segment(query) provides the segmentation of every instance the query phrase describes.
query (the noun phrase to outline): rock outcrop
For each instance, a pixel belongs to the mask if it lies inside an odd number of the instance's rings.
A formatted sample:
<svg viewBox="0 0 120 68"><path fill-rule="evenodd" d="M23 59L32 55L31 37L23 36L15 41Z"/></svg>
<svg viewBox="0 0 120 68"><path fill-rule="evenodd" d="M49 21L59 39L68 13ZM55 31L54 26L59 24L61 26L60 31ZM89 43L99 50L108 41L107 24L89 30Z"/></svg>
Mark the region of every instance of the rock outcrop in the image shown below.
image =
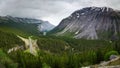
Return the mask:
<svg viewBox="0 0 120 68"><path fill-rule="evenodd" d="M67 34L68 33L72 33L72 36L75 38L93 39L118 39L120 31L120 12L117 10L111 9L113 8L103 7L89 7L85 8L78 10L73 13L68 17L62 20L58 26L54 29L53 30L56 34L57 35L61 35L63 36ZM55 30L57 31L54 31Z"/></svg>

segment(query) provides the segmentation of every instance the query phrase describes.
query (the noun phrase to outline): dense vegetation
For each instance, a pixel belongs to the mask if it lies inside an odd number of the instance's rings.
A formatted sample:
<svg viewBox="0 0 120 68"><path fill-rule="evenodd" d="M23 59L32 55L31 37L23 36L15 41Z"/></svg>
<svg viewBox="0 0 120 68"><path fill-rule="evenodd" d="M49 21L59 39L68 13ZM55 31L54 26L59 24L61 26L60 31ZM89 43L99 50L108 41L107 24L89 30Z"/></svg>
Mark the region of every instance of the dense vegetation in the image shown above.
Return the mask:
<svg viewBox="0 0 120 68"><path fill-rule="evenodd" d="M0 48L5 49L3 50L7 50L13 47L18 46L24 45L24 42L20 40L17 36L11 33L8 33L0 31Z"/></svg>
<svg viewBox="0 0 120 68"><path fill-rule="evenodd" d="M0 51L0 67L5 68L5 67L8 68L78 68L82 66L84 66L96 64L107 59L109 59L111 52L114 54L113 52L116 52L120 54L120 50L119 41L113 41L115 42L110 41L100 40L92 40L76 39L66 38L48 37L41 37L37 38L38 40L38 42L37 42L40 49L38 52L38 55L36 56L33 55L28 52L23 51L25 50L20 50L14 51L8 54L6 51L7 50L10 48L16 46L13 44L23 45L23 42L13 34L11 34L4 32L0 32Z"/></svg>
<svg viewBox="0 0 120 68"><path fill-rule="evenodd" d="M26 25L28 25L29 24L24 24L25 25L26 29L19 27L20 26L23 26L23 24L20 25L15 27L12 26L15 25L13 26L17 25L15 23L11 25L10 24L8 25L6 23L2 24L0 23L0 59L0 68L78 68L82 66L84 66L98 64L102 61L109 60L110 55L115 54L120 54L120 42L119 40L115 41L114 39L113 41L107 40L91 40L79 39L75 39L64 37L44 36L36 37L34 38L38 40L37 42L38 46L40 49L37 56L35 56L24 50L20 50L14 51L10 53L7 53L7 51L13 47L24 45L24 42L18 38L15 34L23 36L25 36L24 33L25 32L27 31L26 35L37 35L36 30L35 32L32 26L30 30L29 31L29 26L27 29ZM30 31L31 29L33 31Z"/></svg>

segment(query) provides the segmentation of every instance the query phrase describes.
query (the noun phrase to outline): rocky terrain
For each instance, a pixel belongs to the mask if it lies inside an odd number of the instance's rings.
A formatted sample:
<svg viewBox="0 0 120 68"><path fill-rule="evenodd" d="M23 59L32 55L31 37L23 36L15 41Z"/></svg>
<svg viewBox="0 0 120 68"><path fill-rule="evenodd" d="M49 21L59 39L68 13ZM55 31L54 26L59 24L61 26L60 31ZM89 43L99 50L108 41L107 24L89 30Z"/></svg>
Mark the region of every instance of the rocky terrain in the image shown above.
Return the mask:
<svg viewBox="0 0 120 68"><path fill-rule="evenodd" d="M62 20L58 26L54 29L53 30L55 34L56 32L56 35L63 36L70 34L71 34L72 37L77 38L92 39L118 39L120 30L120 14L118 10L115 10L111 8L105 7L87 7L76 11L73 13L68 17Z"/></svg>

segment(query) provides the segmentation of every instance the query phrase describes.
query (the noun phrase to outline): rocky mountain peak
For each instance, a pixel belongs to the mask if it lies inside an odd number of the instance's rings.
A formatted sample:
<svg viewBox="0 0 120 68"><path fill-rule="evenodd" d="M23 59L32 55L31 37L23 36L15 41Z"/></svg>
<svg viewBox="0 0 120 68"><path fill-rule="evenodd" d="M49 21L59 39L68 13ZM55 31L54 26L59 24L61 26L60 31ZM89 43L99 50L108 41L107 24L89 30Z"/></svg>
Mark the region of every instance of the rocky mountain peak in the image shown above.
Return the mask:
<svg viewBox="0 0 120 68"><path fill-rule="evenodd" d="M78 38L93 39L107 39L118 37L120 30L120 15L119 11L117 11L111 8L105 7L88 7L81 9L74 12L68 17L62 20L60 23L55 29L56 30L58 29L59 31L55 33L58 35L66 35L67 33L71 34L70 33L72 34L74 38Z"/></svg>
<svg viewBox="0 0 120 68"><path fill-rule="evenodd" d="M78 17L83 16L88 15L93 13L102 14L109 14L114 11L112 8L104 7L88 7L78 10L71 14L69 18L75 17L73 18L80 18Z"/></svg>

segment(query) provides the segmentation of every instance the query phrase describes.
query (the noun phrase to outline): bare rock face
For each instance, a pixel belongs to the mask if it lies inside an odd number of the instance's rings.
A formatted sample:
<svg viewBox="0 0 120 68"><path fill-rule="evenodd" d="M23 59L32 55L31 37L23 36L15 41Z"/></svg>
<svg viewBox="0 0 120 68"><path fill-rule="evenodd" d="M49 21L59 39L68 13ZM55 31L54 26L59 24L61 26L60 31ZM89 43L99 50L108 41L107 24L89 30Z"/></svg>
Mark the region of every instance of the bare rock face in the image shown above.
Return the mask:
<svg viewBox="0 0 120 68"><path fill-rule="evenodd" d="M120 12L112 9L113 8L103 7L86 7L88 8L84 8L80 10L78 10L73 13L68 17L62 20L60 24L54 29L52 30L56 30L56 34L59 35L66 35L66 33L72 33L73 37L76 38L92 39L118 39L120 34L119 35L120 31Z"/></svg>

